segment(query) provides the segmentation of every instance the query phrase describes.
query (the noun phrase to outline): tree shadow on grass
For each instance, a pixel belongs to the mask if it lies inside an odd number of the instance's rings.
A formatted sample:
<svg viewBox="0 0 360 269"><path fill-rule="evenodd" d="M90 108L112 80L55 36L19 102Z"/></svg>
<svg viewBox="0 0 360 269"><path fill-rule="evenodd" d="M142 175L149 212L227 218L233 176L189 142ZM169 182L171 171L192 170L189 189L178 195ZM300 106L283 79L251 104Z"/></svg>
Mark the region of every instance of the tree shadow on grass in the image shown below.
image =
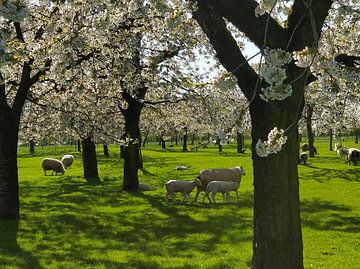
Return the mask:
<svg viewBox="0 0 360 269"><path fill-rule="evenodd" d="M19 220L0 220L0 235L1 233L0 242L0 268L6 267L10 264L13 266L17 266L17 268L25 268L40 269L42 268L39 263L37 258L36 258L29 252L25 251L21 249L17 242L17 237L19 229Z"/></svg>
<svg viewBox="0 0 360 269"><path fill-rule="evenodd" d="M162 268L161 262L150 257L180 257L185 263L184 268L198 268L190 262L200 255L211 252L219 255L217 248L225 242L230 245L238 246L247 243L252 240L252 217L247 210L241 210L252 206L252 196L247 194L242 196L240 204L234 202L212 206L199 204L165 205L163 196L156 193L128 193L116 188L110 183L106 182L100 185L70 184L35 187L25 183L22 187L23 193L22 209L26 228L21 231L21 237L33 244L34 254L42 256L42 262L59 263L60 268L62 260L71 261L74 267L84 267L99 263L107 268ZM226 259L230 264L233 257L229 254Z"/></svg>
<svg viewBox="0 0 360 269"><path fill-rule="evenodd" d="M326 168L321 168L313 166L308 165L309 168L317 169L313 171L312 170L310 175L309 176L305 176L301 178L302 180L313 179L319 182L324 182L329 181L335 179L341 179L347 181L360 182L360 169L352 168L350 168L346 170L342 170Z"/></svg>
<svg viewBox="0 0 360 269"><path fill-rule="evenodd" d="M329 201L325 201L316 199L314 200L307 200L301 201L301 205L302 225L309 228L317 230L326 231L338 231L350 233L360 233L360 218L352 213L352 209L346 206L333 203Z"/></svg>

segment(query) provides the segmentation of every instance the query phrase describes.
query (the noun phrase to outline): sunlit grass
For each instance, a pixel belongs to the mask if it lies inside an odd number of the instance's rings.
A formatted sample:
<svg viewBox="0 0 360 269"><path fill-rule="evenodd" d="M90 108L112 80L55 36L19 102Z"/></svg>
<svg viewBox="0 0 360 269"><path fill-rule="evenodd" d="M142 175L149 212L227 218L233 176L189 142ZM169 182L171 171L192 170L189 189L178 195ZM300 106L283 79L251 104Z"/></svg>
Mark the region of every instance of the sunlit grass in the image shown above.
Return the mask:
<svg viewBox="0 0 360 269"><path fill-rule="evenodd" d="M99 172L102 182L98 185L88 185L82 177L81 154L72 146L37 148L35 155L29 156L27 148L19 148L19 164L21 215L20 222L0 222L0 268L171 268L249 268L252 256L252 230L253 176L250 149L244 154L236 155L234 147L225 147L222 155L214 148L201 149L197 152L181 152L180 146L164 150L155 145L150 145L143 149L144 171L139 173L140 181L151 184L154 190L141 193L130 193L122 191L122 162L119 158L119 147L110 147L110 158L103 157L102 146L98 147ZM351 166L328 150L327 141L317 140L318 156L309 159L309 166L299 166L305 268L357 268L360 256L360 166ZM222 204L220 194L218 206L198 203L165 205L163 184L170 179L193 179L201 169L212 167L229 167L242 164L247 174L243 178L240 189L240 203L237 203L234 194L228 204ZM41 160L45 157L61 158L63 153L72 153L75 157L74 165L62 176L44 176L41 167ZM189 166L189 171L175 171L177 165Z"/></svg>

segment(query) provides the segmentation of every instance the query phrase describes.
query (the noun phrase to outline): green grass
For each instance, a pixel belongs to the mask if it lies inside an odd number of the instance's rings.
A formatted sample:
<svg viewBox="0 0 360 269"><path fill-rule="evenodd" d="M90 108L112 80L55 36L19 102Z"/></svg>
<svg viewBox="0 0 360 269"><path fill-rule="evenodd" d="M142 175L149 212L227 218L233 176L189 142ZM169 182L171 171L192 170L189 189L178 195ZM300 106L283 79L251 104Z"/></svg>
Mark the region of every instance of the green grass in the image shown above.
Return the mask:
<svg viewBox="0 0 360 269"><path fill-rule="evenodd" d="M37 148L35 155L29 156L27 148L19 148L19 166L21 217L19 222L8 221L0 223L0 268L131 268L249 268L252 256L252 229L253 177L250 150L241 155L236 154L234 147L224 147L225 154L219 154L216 148L201 149L197 152L181 152L181 147L169 147L166 151L152 144L142 150L145 170L139 173L140 181L152 184L154 191L139 193L121 192L122 178L122 162L117 158L119 151L117 147L110 147L110 158L103 158L100 145L98 151L99 173L102 181L100 185L87 185L82 177L81 156L72 146ZM310 158L308 166L299 166L305 268L333 268L338 269L359 268L360 251L360 166L350 166L343 160L336 157L334 152L329 152L327 141L318 139L316 144L319 154L314 158ZM170 179L192 179L202 169L212 167L228 167L241 164L248 173L243 178L240 189L240 203L236 202L235 194L228 204L222 204L220 195L218 205L195 203L191 205L165 204L163 183ZM65 153L75 154L75 163L63 176L43 176L41 161L44 156L60 158ZM188 165L190 170L182 171L173 170L178 165Z"/></svg>

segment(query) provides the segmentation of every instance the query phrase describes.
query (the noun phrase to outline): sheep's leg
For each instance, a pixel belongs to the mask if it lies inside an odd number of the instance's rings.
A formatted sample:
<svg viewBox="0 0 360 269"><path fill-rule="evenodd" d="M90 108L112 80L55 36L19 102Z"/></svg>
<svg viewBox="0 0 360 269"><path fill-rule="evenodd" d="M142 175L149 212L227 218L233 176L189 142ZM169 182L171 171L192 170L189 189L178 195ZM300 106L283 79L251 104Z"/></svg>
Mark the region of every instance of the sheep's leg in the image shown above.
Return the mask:
<svg viewBox="0 0 360 269"><path fill-rule="evenodd" d="M183 193L184 200L185 199L187 199L189 204L191 204L190 195L187 193Z"/></svg>
<svg viewBox="0 0 360 269"><path fill-rule="evenodd" d="M214 192L212 192L212 195L213 203L216 204L216 200L215 197L216 193Z"/></svg>
<svg viewBox="0 0 360 269"><path fill-rule="evenodd" d="M205 191L202 201L203 204L205 202L205 198L206 196L211 204L212 202L209 196L209 192Z"/></svg>
<svg viewBox="0 0 360 269"><path fill-rule="evenodd" d="M237 190L235 190L237 196L237 200L239 203L239 195Z"/></svg>
<svg viewBox="0 0 360 269"><path fill-rule="evenodd" d="M167 205L168 203L168 197L169 193L167 192L165 195L165 201Z"/></svg>
<svg viewBox="0 0 360 269"><path fill-rule="evenodd" d="M197 191L194 201L196 202L199 194L200 192L200 190L198 188Z"/></svg>
<svg viewBox="0 0 360 269"><path fill-rule="evenodd" d="M170 192L170 197L174 204L175 202L174 195L173 191L171 194Z"/></svg>

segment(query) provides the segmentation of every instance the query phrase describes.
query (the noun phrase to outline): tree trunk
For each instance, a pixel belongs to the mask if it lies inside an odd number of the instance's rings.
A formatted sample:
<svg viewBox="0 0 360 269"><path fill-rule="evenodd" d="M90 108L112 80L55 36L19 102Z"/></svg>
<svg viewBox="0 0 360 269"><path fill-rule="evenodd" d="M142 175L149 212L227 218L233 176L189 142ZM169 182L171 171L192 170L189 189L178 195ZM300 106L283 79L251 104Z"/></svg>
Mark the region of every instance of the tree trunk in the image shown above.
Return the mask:
<svg viewBox="0 0 360 269"><path fill-rule="evenodd" d="M183 152L187 151L187 142L188 136L186 132L183 137L183 146L182 151L185 151Z"/></svg>
<svg viewBox="0 0 360 269"><path fill-rule="evenodd" d="M150 131L147 131L144 137L144 139L142 143L142 147L146 147L145 146L147 142L147 141Z"/></svg>
<svg viewBox="0 0 360 269"><path fill-rule="evenodd" d="M166 143L162 135L160 138L161 148L166 149Z"/></svg>
<svg viewBox="0 0 360 269"><path fill-rule="evenodd" d="M311 157L315 157L314 140L314 135L312 129L312 119L314 106L312 105L306 105L306 123L308 139L309 147L309 156Z"/></svg>
<svg viewBox="0 0 360 269"><path fill-rule="evenodd" d="M81 152L81 141L79 138L77 141L77 148L78 152Z"/></svg>
<svg viewBox="0 0 360 269"><path fill-rule="evenodd" d="M129 144L125 146L124 153L124 173L123 190L128 191L138 191L139 178L138 177L138 171L140 164L140 150L139 148L141 144L140 130L139 125L141 112L143 105L137 100L132 97L132 95L126 92L123 92L123 96L126 100L128 104L128 107L122 111L125 119L125 133L129 140ZM140 99L144 97L147 89L146 87L137 89L138 94Z"/></svg>
<svg viewBox="0 0 360 269"><path fill-rule="evenodd" d="M354 136L355 134L355 143L357 144L359 140L360 130L359 129L355 129Z"/></svg>
<svg viewBox="0 0 360 269"><path fill-rule="evenodd" d="M82 151L83 165L84 177L88 183L99 183L100 181L98 173L97 160L95 145L91 138L87 138L83 140L82 141Z"/></svg>
<svg viewBox="0 0 360 269"><path fill-rule="evenodd" d="M122 160L125 156L125 146L124 145L120 145L120 157Z"/></svg>
<svg viewBox="0 0 360 269"><path fill-rule="evenodd" d="M193 132L191 140L191 145L194 145L195 141L195 135Z"/></svg>
<svg viewBox="0 0 360 269"><path fill-rule="evenodd" d="M175 145L178 146L178 133L179 132L175 131Z"/></svg>
<svg viewBox="0 0 360 269"><path fill-rule="evenodd" d="M254 149L252 152L254 179L254 215L253 268L303 268L302 262L303 258L302 253L302 240L300 216L299 189L299 185L297 169L297 157L299 154L298 134L297 125L291 128L286 134L288 137L286 144L282 147L281 151L275 154L271 154L267 157L259 157ZM268 133L273 127L274 117L276 117L277 126L284 129L291 124L291 115L296 115L295 111L291 111L282 110L274 106L269 109L264 108L261 103L256 105L251 105L252 129L252 138L253 136L252 148L255 149L258 138L266 139Z"/></svg>
<svg viewBox="0 0 360 269"><path fill-rule="evenodd" d="M109 157L109 153L108 146L107 144L103 144L103 148L104 154L105 157Z"/></svg>
<svg viewBox="0 0 360 269"><path fill-rule="evenodd" d="M32 140L30 140L29 145L30 146L29 151L30 154L34 154L35 152L35 142Z"/></svg>
<svg viewBox="0 0 360 269"><path fill-rule="evenodd" d="M329 149L331 151L333 151L333 145L332 147L333 141L333 131L330 127L329 134L330 138Z"/></svg>
<svg viewBox="0 0 360 269"><path fill-rule="evenodd" d="M237 153L244 153L243 144L244 140L244 136L243 133L237 132Z"/></svg>
<svg viewBox="0 0 360 269"><path fill-rule="evenodd" d="M0 219L15 219L19 218L19 201L18 178L17 155L18 127L17 121L13 116L12 112L8 106L0 105Z"/></svg>

